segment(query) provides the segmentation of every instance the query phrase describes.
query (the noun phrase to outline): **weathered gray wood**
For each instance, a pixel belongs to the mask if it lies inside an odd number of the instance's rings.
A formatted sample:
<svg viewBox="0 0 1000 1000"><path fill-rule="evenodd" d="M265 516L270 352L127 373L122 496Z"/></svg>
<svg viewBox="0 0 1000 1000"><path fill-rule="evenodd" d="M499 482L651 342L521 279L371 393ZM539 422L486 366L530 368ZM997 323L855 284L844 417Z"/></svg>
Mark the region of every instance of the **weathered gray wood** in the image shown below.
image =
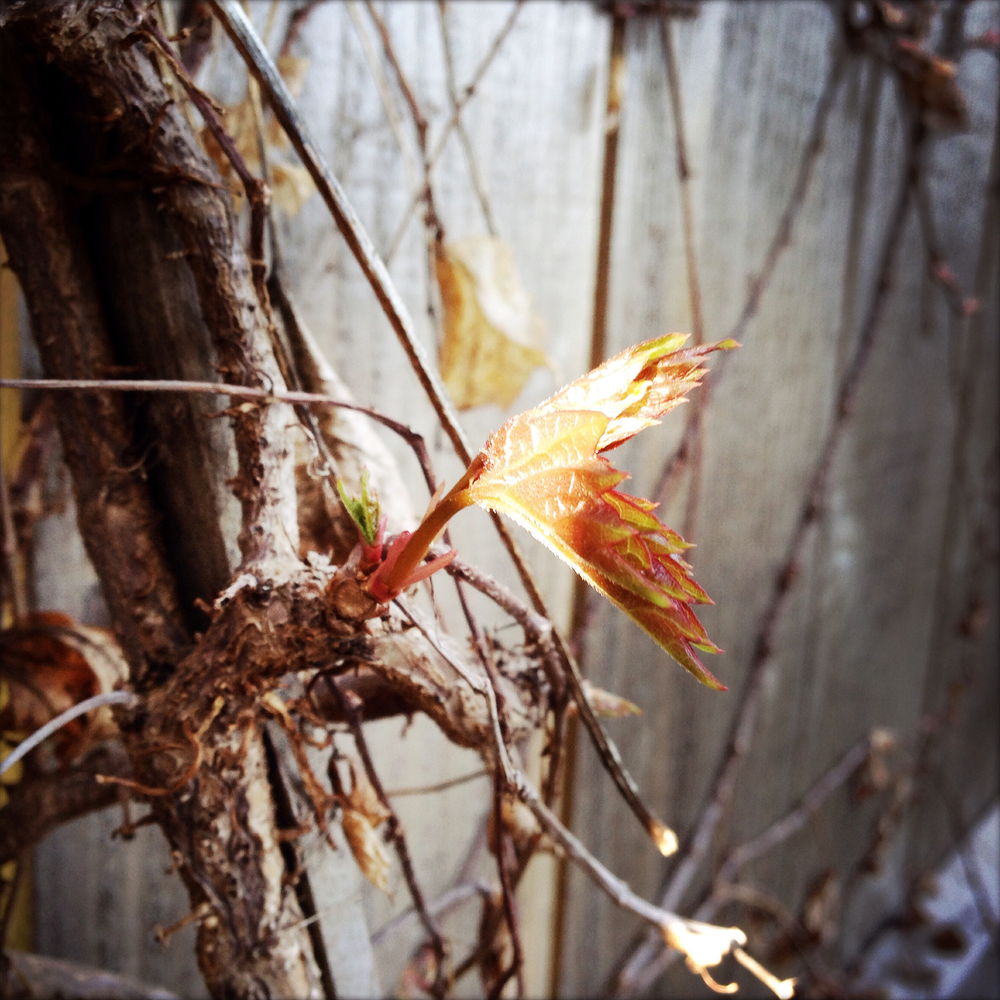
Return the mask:
<svg viewBox="0 0 1000 1000"><path fill-rule="evenodd" d="M586 652L593 679L642 704L645 718L620 724L622 749L655 807L684 832L698 811L720 755L759 618L803 501L802 490L830 421L834 387L871 301L886 223L900 183L902 133L895 90L877 70L851 64L795 234L708 414L694 558L699 580L718 603L702 615L711 636L728 651L709 663L733 689L721 696L698 687L625 620L606 607L598 611ZM946 684L929 658L936 600L938 544L953 549L945 509L955 415L946 372L953 362L955 325L926 277L924 248L911 211L878 346L833 470L828 502L779 632L750 758L745 763L729 819L718 832L719 849L752 836L783 812L856 738L875 725L913 736L930 704L922 689ZM708 5L694 21L674 23L684 93L707 340L727 335L742 307L748 280L757 272L789 192L829 63L832 18L818 5ZM635 21L628 36L628 87L622 119L609 322L609 352L667 329L688 329L690 321L670 113L658 24ZM974 283L974 248L985 233L983 192L995 116L981 109L996 95L995 63L971 72L972 54L962 66L979 131L935 145L934 213L951 221L941 241L967 289ZM874 813L842 793L798 836L749 868L745 876L796 910L809 886L831 864L843 879L868 845ZM663 866L636 830L612 820L618 806L591 755L577 764L575 823L591 846L642 893L655 893ZM577 995L601 983L636 928L578 877L573 877L562 962L564 995ZM854 901L839 958L846 958L878 920L900 904L915 870L894 854L889 878ZM979 402L969 444L979 457L995 443L995 357L992 346L975 360ZM671 430L649 432L628 455L636 492L651 488L684 420L676 413ZM980 668L975 696L965 703L983 736L997 723L978 703L996 683ZM930 801L911 820L926 859L943 842L940 821L933 839L923 830ZM988 794L978 783L962 792L969 811ZM947 566L956 579L968 571L971 560L957 553ZM681 526L685 505L667 505L667 523ZM996 764L988 756L981 781L995 780ZM959 210L956 191L971 193Z"/></svg>

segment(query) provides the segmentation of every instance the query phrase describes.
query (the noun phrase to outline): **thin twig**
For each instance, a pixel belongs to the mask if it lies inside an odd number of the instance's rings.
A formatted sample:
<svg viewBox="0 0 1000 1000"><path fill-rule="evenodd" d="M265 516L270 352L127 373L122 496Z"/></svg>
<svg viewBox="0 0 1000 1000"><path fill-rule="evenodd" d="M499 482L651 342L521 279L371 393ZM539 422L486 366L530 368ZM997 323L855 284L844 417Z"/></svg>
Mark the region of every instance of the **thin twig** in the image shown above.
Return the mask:
<svg viewBox="0 0 1000 1000"><path fill-rule="evenodd" d="M517 976L517 994L519 998L524 998L523 952L514 896L514 891L507 856L507 845L512 843L508 834L505 842L505 825L503 821L502 806L504 783L499 766L494 776L493 807L494 828L497 868L501 885L502 906L511 941L513 953L510 966L498 979L489 992L488 1000L501 997L504 989L512 977Z"/></svg>
<svg viewBox="0 0 1000 1000"><path fill-rule="evenodd" d="M434 918L428 910L423 893L417 880L402 825L386 794L376 769L364 735L359 707L356 697L349 692L344 692L327 676L327 686L338 700L350 727L369 782L389 815L386 825L388 835L393 841L413 903L431 940L436 959L435 979L431 989L432 995L439 997L445 996L448 981L447 964L448 949Z"/></svg>
<svg viewBox="0 0 1000 1000"><path fill-rule="evenodd" d="M868 758L873 749L873 736L866 736L858 741L806 791L790 811L771 824L760 835L731 850L715 878L721 883L733 883L743 866L768 852L800 830L832 794L855 774Z"/></svg>
<svg viewBox="0 0 1000 1000"><path fill-rule="evenodd" d="M513 768L508 759L506 764L508 785L531 810L546 831L567 854L619 907L633 913L649 924L661 935L667 927L687 923L685 918L651 903L634 893L628 885L608 870L560 821L553 811L544 804L523 773Z"/></svg>
<svg viewBox="0 0 1000 1000"><path fill-rule="evenodd" d="M691 186L691 168L687 146L679 72L674 46L671 17L664 10L660 19L661 35L667 73L668 88L674 124L676 151L676 161L682 213L682 225L689 298L694 345L704 344L704 327L702 303L695 238ZM689 481L683 530L684 537L694 537L702 473L703 431L702 411L704 400L702 394L696 394L685 418L686 424L694 424L689 463L691 474Z"/></svg>
<svg viewBox="0 0 1000 1000"><path fill-rule="evenodd" d="M471 141L463 122L458 117L455 127L465 154L471 182L479 202L488 234L493 237L497 237L498 231ZM438 0L439 22L446 74L446 81L453 114L459 110L459 100L450 35L447 23L447 0Z"/></svg>
<svg viewBox="0 0 1000 1000"><path fill-rule="evenodd" d="M432 494L436 487L427 449L422 436L407 426L372 409L343 401L325 394L244 386L235 384L180 380L62 379L0 379L0 388L31 388L49 390L147 392L170 392L212 395L226 395L236 399L254 400L263 403L281 402L293 404L320 404L360 413L385 426L401 437L415 451Z"/></svg>
<svg viewBox="0 0 1000 1000"><path fill-rule="evenodd" d="M118 704L132 706L137 703L138 698L135 694L125 691L111 691L92 696L67 709L36 730L22 741L0 764L0 775L4 774L16 763L52 734L78 717L94 709L107 705Z"/></svg>
<svg viewBox="0 0 1000 1000"><path fill-rule="evenodd" d="M464 882L451 888L426 907L436 919L442 916L470 898L478 895L485 899L491 898L492 890L483 880L473 882ZM398 930L413 917L418 915L415 907L409 907L371 934L371 943L374 948Z"/></svg>
<svg viewBox="0 0 1000 1000"><path fill-rule="evenodd" d="M259 301L267 314L269 307L266 285L266 264L264 244L267 206L271 197L269 188L265 182L253 176L231 137L221 121L213 103L203 91L196 86L156 22L148 16L142 23L140 30L151 38L169 61L176 76L202 116L213 137L225 153L243 185L250 209L250 245L249 252L253 282Z"/></svg>
<svg viewBox="0 0 1000 1000"><path fill-rule="evenodd" d="M875 293L858 335L855 350L838 387L832 420L805 493L805 499L783 561L774 578L771 593L760 620L737 711L730 728L726 748L711 785L704 807L661 897L664 908L677 908L709 851L717 827L729 807L740 767L749 749L779 620L784 613L811 527L818 521L824 504L833 458L849 419L871 354L892 284L903 230L920 171L920 156L925 130L918 120L911 125L900 191L885 236ZM661 944L650 935L627 959L616 980L614 995L633 995L644 968L659 952Z"/></svg>
<svg viewBox="0 0 1000 1000"><path fill-rule="evenodd" d="M444 229L436 210L433 187L430 180L430 171L427 165L427 136L428 122L415 97L414 90L404 72L395 51L388 28L370 0L365 0L366 8L381 39L385 56L393 70L398 84L410 113L416 135L416 141L423 169L423 180L419 195L425 204L424 222L425 234L424 259L427 283L427 310L433 329L440 341L441 329L436 310L434 289L435 285L436 260L445 239Z"/></svg>
<svg viewBox="0 0 1000 1000"><path fill-rule="evenodd" d="M505 41L515 22L525 0L517 0L514 8L470 79L459 95L459 99L451 116L426 161L425 168L429 177L440 157L453 129L457 126L462 111L475 92L481 80ZM384 258L387 264L391 261L400 244L414 212L424 196L423 189L415 194L403 215L395 233L386 250Z"/></svg>
<svg viewBox="0 0 1000 1000"><path fill-rule="evenodd" d="M480 694L485 694L487 686L482 679L473 677L459 660L446 649L436 631L423 617L420 613L401 597L396 597L393 602L419 631L430 644L466 682L472 689Z"/></svg>
<svg viewBox="0 0 1000 1000"><path fill-rule="evenodd" d="M417 194L419 182L411 148L404 137L401 121L390 91L388 81L377 58L373 44L365 27L356 0L346 0L345 7L353 25L367 63L376 85L391 130L394 136L403 160L409 188L412 194Z"/></svg>
<svg viewBox="0 0 1000 1000"><path fill-rule="evenodd" d="M669 94L674 123L676 147L676 163L681 196L682 222L693 336L695 345L704 344L704 328L702 304L695 239L691 190L691 169L686 137L679 73L672 35L672 19L665 10L661 15L660 25L667 72Z"/></svg>
<svg viewBox="0 0 1000 1000"><path fill-rule="evenodd" d="M562 675L568 684L579 714L594 744L602 764L630 808L639 820L662 854L668 856L676 850L677 842L674 832L654 816L643 802L637 786L625 767L617 747L608 735L594 713L583 687L583 680L576 663L558 630L550 622L542 623L502 587L468 565L456 559L447 568L448 572L465 580L505 608L539 642L546 654L543 659L549 677ZM552 666L553 660L561 669L557 670Z"/></svg>
<svg viewBox="0 0 1000 1000"><path fill-rule="evenodd" d="M532 609L496 580L457 556L444 570L450 575L468 583L486 596L518 623L528 637L544 646L550 642L553 626L549 619ZM431 555L439 554L438 549L432 549Z"/></svg>
<svg viewBox="0 0 1000 1000"><path fill-rule="evenodd" d="M285 35L279 51L279 58L289 55L293 46L297 40L307 18L319 5L322 0L307 0L292 13L287 24Z"/></svg>
<svg viewBox="0 0 1000 1000"><path fill-rule="evenodd" d="M423 154L426 154L426 138L428 123L418 103L396 55L386 24L375 9L371 0L365 0L366 9L380 36L385 54L396 76L397 82L409 108L417 134L418 144Z"/></svg>
<svg viewBox="0 0 1000 1000"><path fill-rule="evenodd" d="M389 798L418 795L434 794L489 775L489 770L479 769L470 773L429 785L408 787L397 789L387 790L386 794Z"/></svg>
<svg viewBox="0 0 1000 1000"><path fill-rule="evenodd" d="M512 977L516 976L518 997L524 997L523 950L513 890L524 868L519 864L516 875L512 876L508 863L507 848L504 839L505 827L502 810L502 798L505 785L502 761L498 761L493 773L493 820L497 869L501 887L502 910L507 924L513 952L510 966L495 982L488 995L488 1000L501 997L503 990ZM491 648L484 647L479 638L478 631L474 627L474 637L481 651L481 657L490 687L489 695L490 711L494 724L499 755L505 758L511 740L507 721L506 700L500 689ZM525 852L524 865L535 850L534 844ZM508 841L517 861L513 841L508 835ZM456 579L456 586L461 593L461 583ZM495 929L490 936L491 941L495 933Z"/></svg>
<svg viewBox="0 0 1000 1000"><path fill-rule="evenodd" d="M927 260L927 272L932 281L940 287L944 295L950 311L956 319L965 319L974 314L981 306L979 300L972 296L966 295L954 271L948 264L942 251L934 218L932 201L926 175L922 175L918 186L917 195L918 216L922 232Z"/></svg>
<svg viewBox="0 0 1000 1000"><path fill-rule="evenodd" d="M832 63L817 106L810 135L805 147L796 180L770 244L761 269L751 281L748 296L737 322L726 336L741 342L745 339L747 327L756 315L762 298L771 281L778 262L789 245L794 226L805 200L824 141L830 115L848 59L847 49L838 42ZM653 498L665 503L672 497L686 464L690 460L693 442L706 406L725 371L726 359L722 356L713 368L712 377L702 387L697 415L686 425L680 443L664 463L652 494Z"/></svg>

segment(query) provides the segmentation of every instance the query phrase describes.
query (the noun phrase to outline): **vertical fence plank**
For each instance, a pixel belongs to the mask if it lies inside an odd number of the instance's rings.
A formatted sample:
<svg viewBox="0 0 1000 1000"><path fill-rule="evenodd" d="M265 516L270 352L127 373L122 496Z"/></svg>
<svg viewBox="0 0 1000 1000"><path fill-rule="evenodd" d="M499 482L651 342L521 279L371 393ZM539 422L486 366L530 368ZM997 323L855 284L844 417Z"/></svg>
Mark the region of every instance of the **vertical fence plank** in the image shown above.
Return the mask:
<svg viewBox="0 0 1000 1000"><path fill-rule="evenodd" d="M723 749L759 621L804 501L803 492L833 419L835 393L878 284L882 245L902 179L904 130L896 85L881 68L854 56L832 109L826 140L791 238L737 353L727 358L705 420L701 483L695 521L693 560L699 580L718 603L700 616L726 654L708 663L732 689L722 696L700 688L622 616L596 602L585 657L589 676L643 706L644 718L616 724L622 750L650 801L683 835L700 809ZM953 358L955 327L939 291L929 286L922 237L914 210L909 211L878 343L835 459L819 529L813 532L777 633L751 751L742 768L730 812L716 834L718 854L763 830L858 738L875 725L892 728L912 741L920 725L934 608L936 547L953 529L944 519L955 415L946 372ZM673 22L680 67L707 341L730 335L790 195L830 66L837 27L828 10L810 5L709 5L692 21ZM636 17L627 36L628 81L620 137L607 353L662 331L691 328L673 129L659 24ZM829 866L844 883L868 844L876 811L841 792L806 830L748 869L746 876L793 910ZM664 867L625 816L586 750L577 765L575 826L593 850L643 894L656 894ZM638 928L578 876L570 887L561 990L566 997L600 988ZM945 216L956 185L977 191L965 207L963 240L953 222L947 258L965 260L962 279L971 288L969 249L985 231L983 195L994 110L973 137L934 139L936 212ZM624 453L634 492L649 496L685 422L682 409ZM853 906L843 958L907 892L907 877L898 863L876 906ZM683 526L690 469L662 515L671 526ZM981 94L996 95L988 71L967 82ZM674 990L702 988L678 970ZM993 354L979 359L995 380Z"/></svg>

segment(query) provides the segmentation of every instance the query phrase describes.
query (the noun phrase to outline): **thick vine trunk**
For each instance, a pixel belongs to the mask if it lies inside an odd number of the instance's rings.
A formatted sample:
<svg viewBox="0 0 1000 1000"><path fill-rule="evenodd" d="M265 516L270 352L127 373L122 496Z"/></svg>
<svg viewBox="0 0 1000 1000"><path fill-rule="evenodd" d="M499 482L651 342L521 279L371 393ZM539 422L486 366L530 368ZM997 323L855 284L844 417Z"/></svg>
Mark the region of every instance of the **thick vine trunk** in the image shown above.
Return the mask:
<svg viewBox="0 0 1000 1000"><path fill-rule="evenodd" d="M213 361L229 381L281 384L228 197L136 30L145 11L138 5L58 2L8 5L3 12L3 132L15 155L5 158L0 213L5 241L22 284L46 375L57 377L109 377L124 363L156 377L198 358L209 374ZM237 640L228 671L191 641L199 617L192 598L211 600L229 576L213 481L228 470L216 467L204 420L184 402L131 409L115 394L60 396L60 428L77 500L81 532L98 574L144 705L121 724L141 781L164 787L188 769L193 753L204 765L180 793L151 799L200 918L199 963L211 991L218 996L320 996L322 988L310 938L280 850L260 720L247 704L254 663L240 660ZM244 567L265 577L285 559L297 563L294 495L281 485L295 476L281 427L289 421L286 407L240 408L232 422L240 468L233 487L243 509L239 541ZM133 246L158 257L161 298L173 305L174 329L188 330L188 346L164 338L171 326L135 287L128 296L120 274ZM188 420L170 436L174 481L145 477L142 431L151 437L167 425L171 406ZM192 657L204 667L192 683L177 683L179 664ZM226 706L210 729L194 738L220 694ZM194 560L177 533L186 532L204 555ZM188 349L208 329L198 352Z"/></svg>
<svg viewBox="0 0 1000 1000"><path fill-rule="evenodd" d="M132 775L164 831L199 925L198 961L213 996L319 996L332 991L317 924L302 920L311 895L294 859L283 854L274 786L281 779L266 746L267 695L289 674L306 674L343 660L355 666L331 682L359 698L365 719L424 711L456 743L486 752L494 737L487 703L453 664L468 661L467 650L434 645L395 616L367 622L351 608L352 574L324 560L299 559L298 523L315 524L317 497L301 493L297 512L290 406L236 403L227 411L231 431L194 397L125 398L111 393L57 393L60 430L77 501L80 530L103 587L141 704L118 717L127 759L115 763L115 776ZM282 388L268 309L257 296L228 195L161 71L139 3L41 1L0 5L2 126L7 150L0 179L0 229L25 296L46 376L58 378L111 378L124 367L142 377L214 380ZM318 412L320 432L346 480L357 480L364 456L397 529L409 519L405 491L379 443L356 414ZM531 673L499 678L508 732L516 740L537 726L546 706ZM338 394L342 389L301 335L291 344L305 389ZM58 791L50 788L32 829L44 830L62 817ZM329 687L317 684L315 710L337 720L343 708ZM348 534L334 525L329 554L339 560L350 546ZM29 790L14 789L8 810L31 809ZM24 848L32 838L15 835L4 840L5 857Z"/></svg>

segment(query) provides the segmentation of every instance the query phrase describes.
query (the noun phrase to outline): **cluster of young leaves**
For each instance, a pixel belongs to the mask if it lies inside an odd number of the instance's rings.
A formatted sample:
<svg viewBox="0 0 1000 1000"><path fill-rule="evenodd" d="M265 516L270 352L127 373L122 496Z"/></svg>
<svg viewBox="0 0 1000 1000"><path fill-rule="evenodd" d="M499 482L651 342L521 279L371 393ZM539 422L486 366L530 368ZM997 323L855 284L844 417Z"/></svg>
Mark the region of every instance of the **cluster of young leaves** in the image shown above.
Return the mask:
<svg viewBox="0 0 1000 1000"><path fill-rule="evenodd" d="M616 469L604 455L655 423L702 380L706 355L739 346L732 340L684 349L687 334L671 334L635 345L575 381L539 405L512 418L490 437L454 488L430 510L414 533L398 536L368 581L369 592L379 600L388 600L447 561L447 555L422 566L423 558L452 515L472 503L510 516L567 563L590 584L620 608L699 681L718 691L725 687L700 661L696 651L718 652L691 607L711 602L681 555L691 545L654 516L655 503L616 490L628 475Z"/></svg>

